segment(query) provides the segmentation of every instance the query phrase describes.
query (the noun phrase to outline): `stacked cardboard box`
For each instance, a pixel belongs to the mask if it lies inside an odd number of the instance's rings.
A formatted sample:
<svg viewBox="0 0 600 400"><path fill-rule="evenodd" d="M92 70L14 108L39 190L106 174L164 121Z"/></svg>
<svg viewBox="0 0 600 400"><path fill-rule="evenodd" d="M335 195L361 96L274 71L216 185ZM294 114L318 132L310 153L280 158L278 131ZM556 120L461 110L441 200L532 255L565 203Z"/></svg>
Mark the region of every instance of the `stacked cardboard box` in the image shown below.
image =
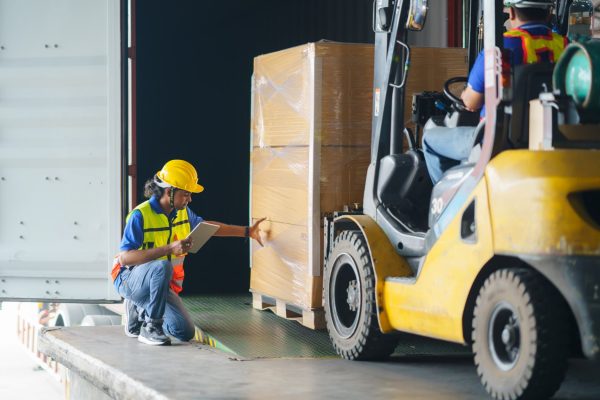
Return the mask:
<svg viewBox="0 0 600 400"><path fill-rule="evenodd" d="M371 102L373 67L373 47L369 45L322 42L308 44L255 58L253 76L251 216L255 219L264 216L268 218L265 228L267 234L265 248L252 247L251 290L256 294L271 297L287 305L295 306L305 312L304 324L315 327L319 325L319 317L311 313L321 307L322 277L322 215L362 201L365 174L370 158Z"/></svg>
<svg viewBox="0 0 600 400"><path fill-rule="evenodd" d="M257 57L254 62L252 113L251 186L251 216L253 220L263 217L269 218L263 226L267 234L264 247L252 244L251 290L255 295L255 308L264 307L263 296L277 299L277 313L286 316L286 305L303 310L304 318L300 321L307 326L318 327L320 317L314 313L322 307L322 216L352 204L362 202L366 170L370 161L371 119L373 84L373 45L321 42L312 43ZM407 99L416 91L439 89L447 77L465 74L464 51L454 52L443 49L421 49L414 49ZM436 55L435 50L442 52L447 61ZM463 69L453 67L462 63ZM429 63L424 60L434 55Z"/></svg>

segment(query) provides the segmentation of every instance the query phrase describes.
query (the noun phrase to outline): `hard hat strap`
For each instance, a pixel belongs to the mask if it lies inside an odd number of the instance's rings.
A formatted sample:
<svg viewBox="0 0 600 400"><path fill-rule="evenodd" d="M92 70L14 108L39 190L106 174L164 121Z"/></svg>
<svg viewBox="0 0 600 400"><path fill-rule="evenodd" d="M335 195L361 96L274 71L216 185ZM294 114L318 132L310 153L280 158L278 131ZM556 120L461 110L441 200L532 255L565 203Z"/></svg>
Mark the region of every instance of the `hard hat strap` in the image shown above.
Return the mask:
<svg viewBox="0 0 600 400"><path fill-rule="evenodd" d="M175 190L177 190L173 187L171 187L170 196L170 206L173 210L174 206L174 200Z"/></svg>

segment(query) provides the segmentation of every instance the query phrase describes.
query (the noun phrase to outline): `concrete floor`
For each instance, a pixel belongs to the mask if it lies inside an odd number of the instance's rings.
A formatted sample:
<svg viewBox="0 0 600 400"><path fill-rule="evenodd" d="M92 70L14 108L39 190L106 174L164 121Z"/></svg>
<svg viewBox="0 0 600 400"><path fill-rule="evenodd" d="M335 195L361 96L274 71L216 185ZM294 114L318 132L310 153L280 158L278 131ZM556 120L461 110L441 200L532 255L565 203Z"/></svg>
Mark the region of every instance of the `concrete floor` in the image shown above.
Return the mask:
<svg viewBox="0 0 600 400"><path fill-rule="evenodd" d="M488 398L481 386L470 357L400 357L387 362L353 362L332 358L310 359L269 359L237 360L212 348L190 343L161 347L147 346L124 336L121 327L77 327L46 332L42 340L44 349L79 373L86 376L109 393L122 398L177 399L223 399L227 398L250 399L293 398L304 399L417 399L440 400L459 399L463 400ZM600 399L600 366L584 361L575 361L563 386L555 399Z"/></svg>
<svg viewBox="0 0 600 400"><path fill-rule="evenodd" d="M16 316L14 310L8 303L4 303L0 315L0 400L35 400L39 399L50 400L64 399L64 388L58 380L42 369L25 347L18 342L16 334Z"/></svg>

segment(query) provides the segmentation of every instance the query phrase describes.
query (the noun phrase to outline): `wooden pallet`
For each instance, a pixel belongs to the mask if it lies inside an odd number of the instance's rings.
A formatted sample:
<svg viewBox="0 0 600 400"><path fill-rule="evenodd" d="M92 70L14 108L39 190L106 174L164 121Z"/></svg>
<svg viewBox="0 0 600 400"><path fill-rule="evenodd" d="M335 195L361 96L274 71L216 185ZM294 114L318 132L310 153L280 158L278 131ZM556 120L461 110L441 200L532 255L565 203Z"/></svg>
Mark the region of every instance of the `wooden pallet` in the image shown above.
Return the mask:
<svg viewBox="0 0 600 400"><path fill-rule="evenodd" d="M253 308L260 310L270 310L277 315L288 320L293 320L298 322L304 326L314 330L321 329L325 329L325 321L323 308L311 309L304 309L295 305L282 300L260 294L261 293L253 292Z"/></svg>

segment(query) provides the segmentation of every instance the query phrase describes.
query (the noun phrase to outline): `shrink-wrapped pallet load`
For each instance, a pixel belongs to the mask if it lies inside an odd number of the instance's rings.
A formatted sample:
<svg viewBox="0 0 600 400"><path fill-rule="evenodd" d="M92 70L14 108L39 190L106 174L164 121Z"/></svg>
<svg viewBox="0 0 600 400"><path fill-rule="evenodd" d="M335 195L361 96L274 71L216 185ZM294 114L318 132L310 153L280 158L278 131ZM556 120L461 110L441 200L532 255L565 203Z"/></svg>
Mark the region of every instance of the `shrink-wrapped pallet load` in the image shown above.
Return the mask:
<svg viewBox="0 0 600 400"><path fill-rule="evenodd" d="M251 219L268 218L262 226L266 232L265 247L252 244L250 289L253 293L255 309L273 305L278 315L289 317L294 310L302 324L314 328L322 327L322 280L323 238L322 223L324 215L362 202L366 172L370 159L372 95L373 91L373 46L366 44L349 44L330 42L317 42L255 57L252 86L251 161ZM421 65L433 50L413 49L413 58L419 63L409 79L416 79L416 84L408 84L407 100L416 91L440 89L445 78L465 71L464 51L455 48L462 56L442 48L450 68L443 69L444 60L435 59L436 65Z"/></svg>

